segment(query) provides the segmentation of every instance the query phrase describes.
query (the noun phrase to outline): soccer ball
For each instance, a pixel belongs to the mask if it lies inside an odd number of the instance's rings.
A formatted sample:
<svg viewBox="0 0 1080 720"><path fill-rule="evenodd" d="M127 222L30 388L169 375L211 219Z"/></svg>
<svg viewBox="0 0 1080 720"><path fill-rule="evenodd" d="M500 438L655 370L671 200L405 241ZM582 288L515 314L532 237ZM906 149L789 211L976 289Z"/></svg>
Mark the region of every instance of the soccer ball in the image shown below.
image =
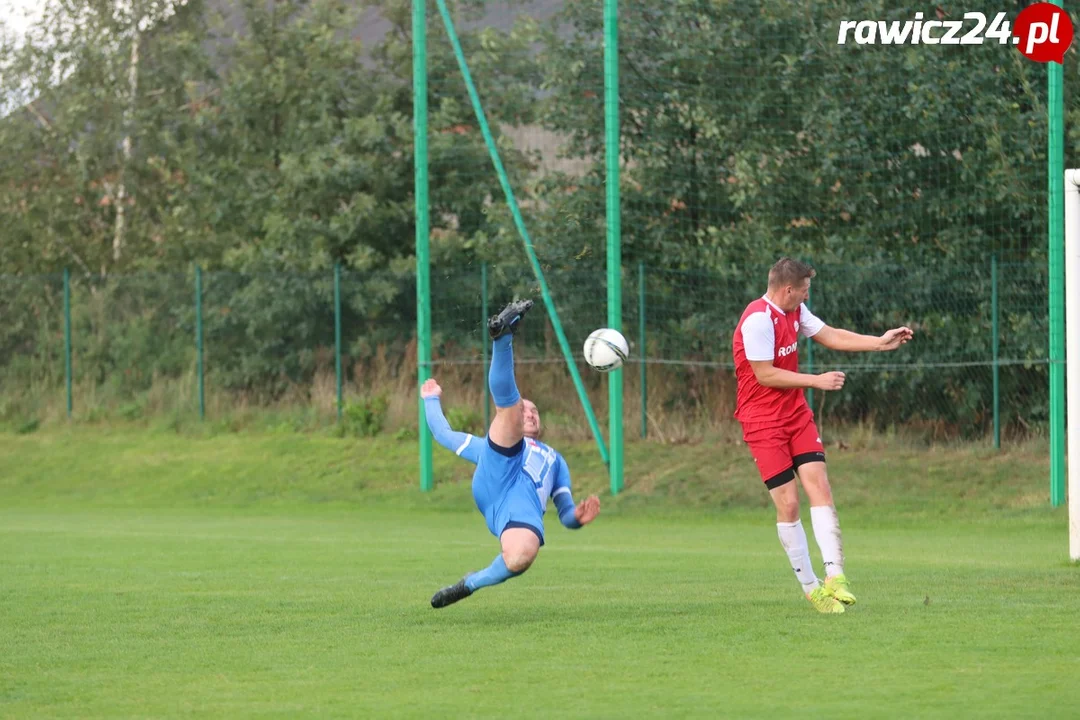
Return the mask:
<svg viewBox="0 0 1080 720"><path fill-rule="evenodd" d="M589 335L584 344L583 353L586 362L594 369L601 372L609 372L620 367L629 355L629 349L626 339L619 331L608 328L602 328L596 330Z"/></svg>

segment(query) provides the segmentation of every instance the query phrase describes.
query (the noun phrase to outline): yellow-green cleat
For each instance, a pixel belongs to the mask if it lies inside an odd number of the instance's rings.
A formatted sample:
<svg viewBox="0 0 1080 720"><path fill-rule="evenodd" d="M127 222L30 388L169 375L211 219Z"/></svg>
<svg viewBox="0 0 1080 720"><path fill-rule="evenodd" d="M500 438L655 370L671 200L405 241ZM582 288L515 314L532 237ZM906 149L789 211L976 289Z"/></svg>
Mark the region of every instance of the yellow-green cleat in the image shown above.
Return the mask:
<svg viewBox="0 0 1080 720"><path fill-rule="evenodd" d="M824 586L819 586L811 592L805 595L811 604L818 612L826 614L839 614L845 612L844 606L827 591Z"/></svg>
<svg viewBox="0 0 1080 720"><path fill-rule="evenodd" d="M822 586L829 595L845 605L854 605L856 602L856 598L850 591L848 583L843 573L827 578L823 586Z"/></svg>

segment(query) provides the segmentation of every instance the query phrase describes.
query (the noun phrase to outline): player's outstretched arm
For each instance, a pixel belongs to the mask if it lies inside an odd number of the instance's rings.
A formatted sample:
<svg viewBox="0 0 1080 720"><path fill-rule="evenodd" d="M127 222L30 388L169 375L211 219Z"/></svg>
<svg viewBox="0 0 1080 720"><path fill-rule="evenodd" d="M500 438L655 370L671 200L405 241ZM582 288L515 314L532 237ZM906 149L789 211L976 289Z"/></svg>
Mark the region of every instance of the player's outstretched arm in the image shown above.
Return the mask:
<svg viewBox="0 0 1080 720"><path fill-rule="evenodd" d="M428 426L436 442L461 457L475 464L478 463L481 444L473 435L453 430L444 416L441 406L441 395L442 389L434 379L428 379L421 387L421 396L424 400L425 415Z"/></svg>
<svg viewBox="0 0 1080 720"><path fill-rule="evenodd" d="M763 386L780 389L803 388L812 388L826 391L839 390L844 384L845 375L841 372L828 372L816 375L795 372L775 367L770 359L763 361L749 361L758 382Z"/></svg>
<svg viewBox="0 0 1080 720"><path fill-rule="evenodd" d="M560 521L564 526L570 529L578 529L591 522L596 518L600 510L599 498L594 495L587 498L579 505L575 505L571 491L570 474L564 458L559 454L557 472L553 487L552 499L558 509Z"/></svg>
<svg viewBox="0 0 1080 720"><path fill-rule="evenodd" d="M907 327L901 327L890 330L880 336L863 335L846 330L825 326L812 336L815 341L830 349L849 352L874 352L895 350L913 338L913 331Z"/></svg>

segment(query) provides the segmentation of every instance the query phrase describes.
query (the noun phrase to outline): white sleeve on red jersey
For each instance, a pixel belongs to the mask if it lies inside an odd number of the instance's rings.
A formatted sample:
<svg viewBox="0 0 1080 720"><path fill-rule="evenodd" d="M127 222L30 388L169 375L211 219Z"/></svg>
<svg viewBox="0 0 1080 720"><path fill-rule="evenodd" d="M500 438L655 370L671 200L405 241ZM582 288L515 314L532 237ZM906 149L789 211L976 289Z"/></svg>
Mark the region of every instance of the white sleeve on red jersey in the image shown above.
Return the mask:
<svg viewBox="0 0 1080 720"><path fill-rule="evenodd" d="M770 361L774 359L775 347L775 338L773 324L767 312L756 312L746 317L741 326L745 354L748 361Z"/></svg>
<svg viewBox="0 0 1080 720"><path fill-rule="evenodd" d="M812 337L818 333L826 324L818 318L809 310L805 304L800 304L800 334L806 337Z"/></svg>

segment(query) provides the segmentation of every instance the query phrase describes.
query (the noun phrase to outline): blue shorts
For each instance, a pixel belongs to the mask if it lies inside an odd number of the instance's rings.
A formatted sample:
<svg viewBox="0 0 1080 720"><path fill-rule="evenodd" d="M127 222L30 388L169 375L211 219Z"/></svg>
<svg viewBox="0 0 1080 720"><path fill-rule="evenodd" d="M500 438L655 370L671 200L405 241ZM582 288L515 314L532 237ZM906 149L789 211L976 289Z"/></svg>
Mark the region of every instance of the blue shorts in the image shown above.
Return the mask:
<svg viewBox="0 0 1080 720"><path fill-rule="evenodd" d="M473 478L472 489L477 509L484 515L489 531L498 538L507 528L522 527L532 530L538 537L542 546L544 542L543 513L534 483L523 470L524 440L512 449L500 448L487 439L483 446Z"/></svg>

